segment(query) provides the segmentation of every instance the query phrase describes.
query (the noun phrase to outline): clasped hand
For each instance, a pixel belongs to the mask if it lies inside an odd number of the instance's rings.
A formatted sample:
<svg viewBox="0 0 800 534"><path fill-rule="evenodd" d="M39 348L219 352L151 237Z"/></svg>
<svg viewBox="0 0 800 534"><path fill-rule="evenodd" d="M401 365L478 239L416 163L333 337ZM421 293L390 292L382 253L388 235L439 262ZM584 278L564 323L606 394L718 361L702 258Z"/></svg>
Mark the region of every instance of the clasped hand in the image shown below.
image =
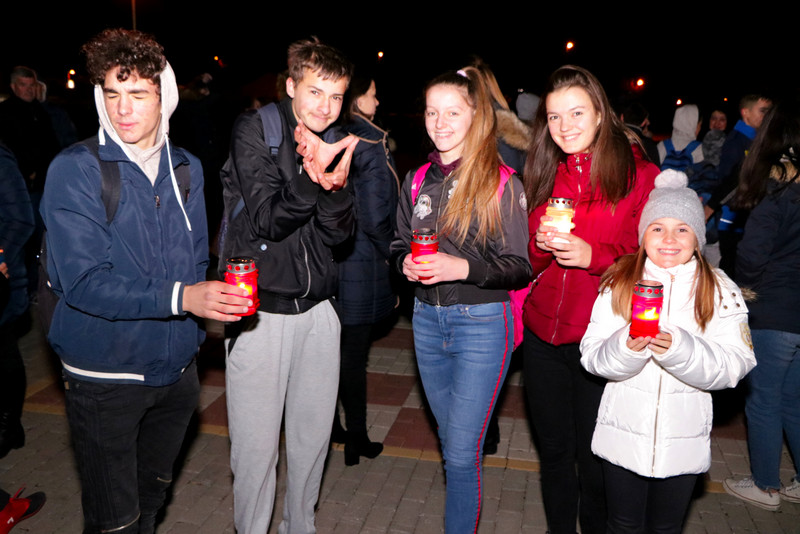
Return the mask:
<svg viewBox="0 0 800 534"><path fill-rule="evenodd" d="M306 127L303 123L299 122L295 130L295 139L298 144L297 153L303 157L303 166L311 180L328 191L337 191L345 186L354 149L358 142L358 138L350 135L333 144L328 144ZM342 150L346 151L332 172L325 171L334 159Z"/></svg>
<svg viewBox="0 0 800 534"><path fill-rule="evenodd" d="M660 355L664 354L671 346L672 340L671 334L664 332L660 332L654 337L648 336L633 338L629 336L626 344L629 349L636 352L640 352L649 347L653 353Z"/></svg>

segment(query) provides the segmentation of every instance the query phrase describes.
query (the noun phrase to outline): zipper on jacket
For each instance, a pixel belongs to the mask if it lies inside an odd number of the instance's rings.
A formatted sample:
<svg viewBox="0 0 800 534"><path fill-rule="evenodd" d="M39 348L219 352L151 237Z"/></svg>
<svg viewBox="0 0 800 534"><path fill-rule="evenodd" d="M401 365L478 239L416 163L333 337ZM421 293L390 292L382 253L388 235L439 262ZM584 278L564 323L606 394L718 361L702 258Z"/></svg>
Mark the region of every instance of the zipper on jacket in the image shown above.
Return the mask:
<svg viewBox="0 0 800 534"><path fill-rule="evenodd" d="M160 197L159 195L155 195L154 199L156 208L161 208Z"/></svg>
<svg viewBox="0 0 800 534"><path fill-rule="evenodd" d="M670 314L672 298L671 299L672 292L673 286L674 288L675 275L671 274L670 275L670 284L669 297L667 311L667 318L669 318Z"/></svg>
<svg viewBox="0 0 800 534"><path fill-rule="evenodd" d="M662 384L663 374L663 370L659 369L659 381L657 393L656 408L654 423L653 440L653 449L651 471L651 476L655 476L656 449L657 439L658 420L659 416L660 403L660 399Z"/></svg>
<svg viewBox="0 0 800 534"><path fill-rule="evenodd" d="M659 369L659 381L656 408L656 412L654 424L653 443L653 456L651 468L651 475L655 477L655 470L657 435L658 419L660 404L660 398L663 375L663 369ZM671 297L674 284L675 276L670 273L670 285L668 297L667 317L669 319L672 299Z"/></svg>
<svg viewBox="0 0 800 534"><path fill-rule="evenodd" d="M299 240L303 250L303 254L304 264L306 268L308 279L307 287L305 293L300 297L304 298L308 296L310 292L311 284L311 273L309 265L308 256L308 251L306 246L301 235Z"/></svg>
<svg viewBox="0 0 800 534"><path fill-rule="evenodd" d="M442 186L440 192L440 197L439 202L437 208L437 215L436 219L435 230L438 237L439 234L439 222L441 213L441 209L444 199L448 177L453 173L451 173L442 180ZM435 287L436 297L437 306L441 306L440 289L438 283Z"/></svg>
<svg viewBox="0 0 800 534"><path fill-rule="evenodd" d="M564 300L564 296L566 288L566 278L568 270L564 269L562 279L562 290L556 310L555 318L555 322L551 338L549 343L553 344L558 331L560 310ZM575 166L579 174L577 182L578 188L578 197L574 204L576 207L580 200L581 194L581 185L580 180L582 176L582 167L580 161L580 155L575 155Z"/></svg>
<svg viewBox="0 0 800 534"><path fill-rule="evenodd" d="M566 282L567 270L564 269L562 279L562 289L558 304L556 309L555 320L553 331L550 342L552 344L554 344L555 338L557 333L559 322L559 318L560 310L564 300L564 296L566 288Z"/></svg>

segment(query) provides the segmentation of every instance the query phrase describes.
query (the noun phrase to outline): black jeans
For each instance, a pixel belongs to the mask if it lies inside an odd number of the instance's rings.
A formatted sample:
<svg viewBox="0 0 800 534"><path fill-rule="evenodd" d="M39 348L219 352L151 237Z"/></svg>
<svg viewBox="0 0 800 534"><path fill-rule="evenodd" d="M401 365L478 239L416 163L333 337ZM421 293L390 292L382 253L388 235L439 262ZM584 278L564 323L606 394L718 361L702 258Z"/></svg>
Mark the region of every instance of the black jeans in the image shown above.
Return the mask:
<svg viewBox="0 0 800 534"><path fill-rule="evenodd" d="M616 465L603 461L608 507L608 534L643 534L647 533L666 534L680 534L693 491L699 476L695 474L683 475L661 479L644 477Z"/></svg>
<svg viewBox="0 0 800 534"><path fill-rule="evenodd" d="M116 534L152 534L155 530L156 515L164 502L167 490L172 481L174 463L182 445L185 433L198 401L199 387L196 366L193 361L186 369L178 382L165 387L91 382L65 375L66 410L82 487L82 500L84 519L84 534L97 534L113 529Z"/></svg>
<svg viewBox="0 0 800 534"><path fill-rule="evenodd" d="M606 510L601 462L591 451L591 441L605 381L585 371L580 364L579 344L552 345L542 340L526 328L524 335L524 358L523 377L541 465L542 496L549 530L552 534L575 533L578 515L583 534L605 533L606 528Z"/></svg>

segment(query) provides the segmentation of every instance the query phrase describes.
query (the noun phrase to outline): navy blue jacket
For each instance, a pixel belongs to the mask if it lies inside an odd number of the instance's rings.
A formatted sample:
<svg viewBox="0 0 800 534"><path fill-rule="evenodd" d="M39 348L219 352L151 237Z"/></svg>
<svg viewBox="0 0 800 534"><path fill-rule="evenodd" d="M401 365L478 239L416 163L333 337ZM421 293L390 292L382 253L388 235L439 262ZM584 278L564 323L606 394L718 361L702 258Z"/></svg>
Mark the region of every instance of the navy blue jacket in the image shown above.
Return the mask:
<svg viewBox="0 0 800 534"><path fill-rule="evenodd" d="M8 268L10 293L8 305L0 311L0 324L5 324L24 313L28 306L27 281L23 247L34 230L34 217L26 185L13 154L6 146L0 143L0 248L4 249L4 260Z"/></svg>
<svg viewBox="0 0 800 534"><path fill-rule="evenodd" d="M352 122L345 126L344 130L360 139L353 156L348 177L354 196L356 219L354 239L346 243L339 252L339 287L338 300L341 307L342 323L347 325L372 324L388 316L397 303L391 281L390 252L389 248L396 228L396 213L399 191L399 180L394 161L387 144L387 133L359 115L355 115Z"/></svg>
<svg viewBox="0 0 800 534"><path fill-rule="evenodd" d="M153 185L137 164L130 161L119 146L106 136L106 142L99 147L100 159L120 162L121 194L115 217L109 226L100 193L101 179L97 159L81 144L65 149L55 158L49 169L41 210L47 228L48 272L56 292L62 297L55 310L48 339L68 372L82 379L162 386L177 381L198 350L204 334L197 319L183 314L181 307L182 287L204 281L208 260L208 239L203 191L202 167L195 157L184 151L167 145L162 150L157 178ZM190 232L173 189L166 149L170 147L173 166L190 165L191 187L185 208L192 227Z"/></svg>
<svg viewBox="0 0 800 534"><path fill-rule="evenodd" d="M750 325L752 329L769 329L800 334L800 310L797 306L797 296L800 292L800 183L794 182L775 195L780 183L771 179L767 195L750 213L742 239L737 248L736 281L740 286L753 289L756 293L756 301L748 302Z"/></svg>

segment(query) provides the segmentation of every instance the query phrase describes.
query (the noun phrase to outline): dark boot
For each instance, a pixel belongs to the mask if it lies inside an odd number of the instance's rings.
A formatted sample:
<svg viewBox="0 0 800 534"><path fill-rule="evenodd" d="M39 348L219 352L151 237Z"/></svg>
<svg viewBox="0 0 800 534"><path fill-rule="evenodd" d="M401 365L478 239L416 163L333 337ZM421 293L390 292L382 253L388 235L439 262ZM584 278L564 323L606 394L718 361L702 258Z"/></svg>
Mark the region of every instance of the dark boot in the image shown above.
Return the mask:
<svg viewBox="0 0 800 534"><path fill-rule="evenodd" d="M347 440L347 431L342 427L338 412L338 410L334 417L330 441L333 443L345 444Z"/></svg>
<svg viewBox="0 0 800 534"><path fill-rule="evenodd" d="M484 441L483 454L488 455L496 454L497 452L500 439L499 422L496 413L493 413L486 431L486 436Z"/></svg>
<svg viewBox="0 0 800 534"><path fill-rule="evenodd" d="M363 456L367 458L376 458L383 450L383 444L378 442L371 442L366 432L353 435L349 435L345 447L345 463L348 467L359 463L359 457Z"/></svg>

